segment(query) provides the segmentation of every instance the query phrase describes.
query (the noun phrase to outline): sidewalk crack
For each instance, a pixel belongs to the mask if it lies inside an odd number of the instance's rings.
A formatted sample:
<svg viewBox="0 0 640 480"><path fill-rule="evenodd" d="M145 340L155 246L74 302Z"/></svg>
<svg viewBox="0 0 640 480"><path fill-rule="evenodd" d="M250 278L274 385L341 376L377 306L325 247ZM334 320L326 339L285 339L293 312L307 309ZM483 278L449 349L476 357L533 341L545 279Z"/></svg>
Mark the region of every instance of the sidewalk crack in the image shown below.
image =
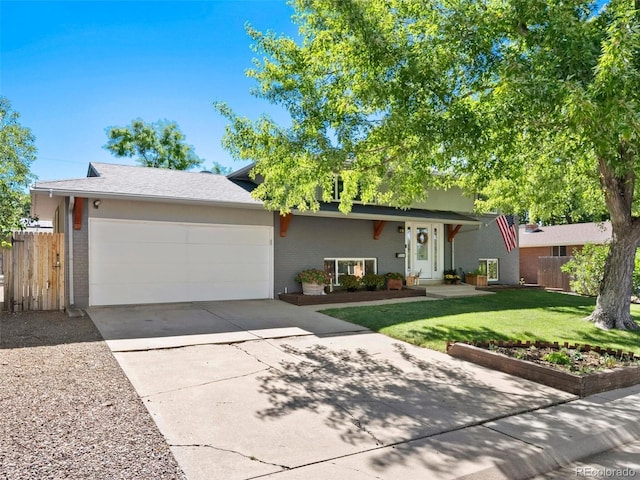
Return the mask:
<svg viewBox="0 0 640 480"><path fill-rule="evenodd" d="M374 441L377 446L384 446L384 443L376 437L374 433L367 429L358 418L357 418L345 407L341 405L337 402L332 401L332 399L324 397L337 408L341 410L351 419L350 421L356 428L370 437Z"/></svg>
<svg viewBox="0 0 640 480"><path fill-rule="evenodd" d="M229 346L231 346L237 349L253 359L259 363L265 365L267 368L264 370L268 370L272 369L277 371L282 372L282 370L260 359L258 356L251 353L246 350L239 345L241 344L233 344Z"/></svg>
<svg viewBox="0 0 640 480"><path fill-rule="evenodd" d="M267 465L278 467L284 470L291 470L291 467L283 465L262 460L252 455L247 455L243 453L236 450L221 448L223 447L218 447L208 444L169 444L170 447L183 447L187 448L191 447L208 448L223 452L232 453L243 457L250 460Z"/></svg>
<svg viewBox="0 0 640 480"><path fill-rule="evenodd" d="M152 397L158 395L166 394L188 389L199 387L221 382L254 375L258 373L264 372L269 370L272 368L268 366L268 367L247 373L230 377L226 377L201 383L197 384L189 385L177 388L164 391L156 392L149 394L139 396L143 399Z"/></svg>

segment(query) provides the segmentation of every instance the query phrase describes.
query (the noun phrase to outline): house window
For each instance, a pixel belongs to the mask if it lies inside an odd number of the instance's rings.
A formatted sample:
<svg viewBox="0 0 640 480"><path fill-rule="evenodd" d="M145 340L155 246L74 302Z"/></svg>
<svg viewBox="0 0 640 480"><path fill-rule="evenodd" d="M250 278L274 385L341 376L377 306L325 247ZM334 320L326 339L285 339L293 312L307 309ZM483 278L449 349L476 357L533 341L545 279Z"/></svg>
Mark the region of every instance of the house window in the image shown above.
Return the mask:
<svg viewBox="0 0 640 480"><path fill-rule="evenodd" d="M553 246L552 249L552 256L566 256L566 246Z"/></svg>
<svg viewBox="0 0 640 480"><path fill-rule="evenodd" d="M482 274L487 275L487 281L499 281L499 270L498 259L492 258L487 258L485 259L479 259L479 269Z"/></svg>
<svg viewBox="0 0 640 480"><path fill-rule="evenodd" d="M344 183L341 177L337 176L335 180L334 189L334 201L340 201L342 192L344 189ZM355 196L353 200L354 203L361 203L360 187L358 184L358 192Z"/></svg>
<svg viewBox="0 0 640 480"><path fill-rule="evenodd" d="M369 273L377 273L377 258L324 258L324 270L331 274L334 285L340 285L340 277L343 275L354 275L360 277Z"/></svg>

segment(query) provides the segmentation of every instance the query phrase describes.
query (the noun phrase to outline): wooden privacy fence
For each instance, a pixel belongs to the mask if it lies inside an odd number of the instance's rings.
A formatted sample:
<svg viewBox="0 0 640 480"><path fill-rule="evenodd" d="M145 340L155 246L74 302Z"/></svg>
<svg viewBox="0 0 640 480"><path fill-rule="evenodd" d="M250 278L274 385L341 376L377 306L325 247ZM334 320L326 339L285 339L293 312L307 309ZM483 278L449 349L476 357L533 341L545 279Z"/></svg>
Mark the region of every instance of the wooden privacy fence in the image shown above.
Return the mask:
<svg viewBox="0 0 640 480"><path fill-rule="evenodd" d="M64 308L65 289L64 284L64 237L62 233L18 232L13 234L12 241L12 248L3 250L5 282L5 309L13 311L44 310L60 310Z"/></svg>
<svg viewBox="0 0 640 480"><path fill-rule="evenodd" d="M570 277L568 274L561 272L561 267L574 257L570 256L545 256L543 257L538 257L538 283L546 288L562 289L564 291L571 291L570 284Z"/></svg>

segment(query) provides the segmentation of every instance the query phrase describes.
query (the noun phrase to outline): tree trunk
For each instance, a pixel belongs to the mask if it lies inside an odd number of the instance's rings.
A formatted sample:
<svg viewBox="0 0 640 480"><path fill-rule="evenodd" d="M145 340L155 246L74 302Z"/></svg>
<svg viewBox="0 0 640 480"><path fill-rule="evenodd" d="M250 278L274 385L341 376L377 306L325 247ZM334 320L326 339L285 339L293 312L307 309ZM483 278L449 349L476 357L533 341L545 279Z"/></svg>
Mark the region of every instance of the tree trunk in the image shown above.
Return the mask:
<svg viewBox="0 0 640 480"><path fill-rule="evenodd" d="M630 167L624 174L617 173L603 158L599 159L600 180L605 196L605 200L610 214L612 226L612 237L609 254L606 260L603 278L601 282L595 310L589 318L599 327L605 329L637 329L638 326L631 317L630 308L632 289L632 277L636 250L640 241L640 219L632 217L632 208L635 180L635 175L633 171L632 158ZM625 159L629 152L621 146L620 151L620 158Z"/></svg>
<svg viewBox="0 0 640 480"><path fill-rule="evenodd" d="M624 330L639 328L630 315L630 303L632 291L632 278L636 248L636 243L629 234L616 235L615 229L610 247L610 251L605 263L604 276L601 283L595 309L589 318L599 327L605 329L615 328Z"/></svg>

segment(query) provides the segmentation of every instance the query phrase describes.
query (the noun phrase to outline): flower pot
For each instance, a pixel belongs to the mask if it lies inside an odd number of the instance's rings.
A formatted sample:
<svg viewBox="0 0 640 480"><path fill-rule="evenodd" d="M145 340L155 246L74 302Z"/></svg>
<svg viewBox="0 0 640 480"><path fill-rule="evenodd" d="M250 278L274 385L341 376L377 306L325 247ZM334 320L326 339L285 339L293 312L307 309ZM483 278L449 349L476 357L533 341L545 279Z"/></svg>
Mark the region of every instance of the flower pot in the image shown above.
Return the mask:
<svg viewBox="0 0 640 480"><path fill-rule="evenodd" d="M466 283L469 284L479 286L487 286L488 284L487 275L466 274L465 279Z"/></svg>
<svg viewBox="0 0 640 480"><path fill-rule="evenodd" d="M326 285L322 284L312 283L307 283L303 282L302 284L303 292L304 295L324 295L325 293L324 289Z"/></svg>
<svg viewBox="0 0 640 480"><path fill-rule="evenodd" d="M387 279L387 290L402 290L403 286L403 282L402 279L393 279L389 278L391 279Z"/></svg>

